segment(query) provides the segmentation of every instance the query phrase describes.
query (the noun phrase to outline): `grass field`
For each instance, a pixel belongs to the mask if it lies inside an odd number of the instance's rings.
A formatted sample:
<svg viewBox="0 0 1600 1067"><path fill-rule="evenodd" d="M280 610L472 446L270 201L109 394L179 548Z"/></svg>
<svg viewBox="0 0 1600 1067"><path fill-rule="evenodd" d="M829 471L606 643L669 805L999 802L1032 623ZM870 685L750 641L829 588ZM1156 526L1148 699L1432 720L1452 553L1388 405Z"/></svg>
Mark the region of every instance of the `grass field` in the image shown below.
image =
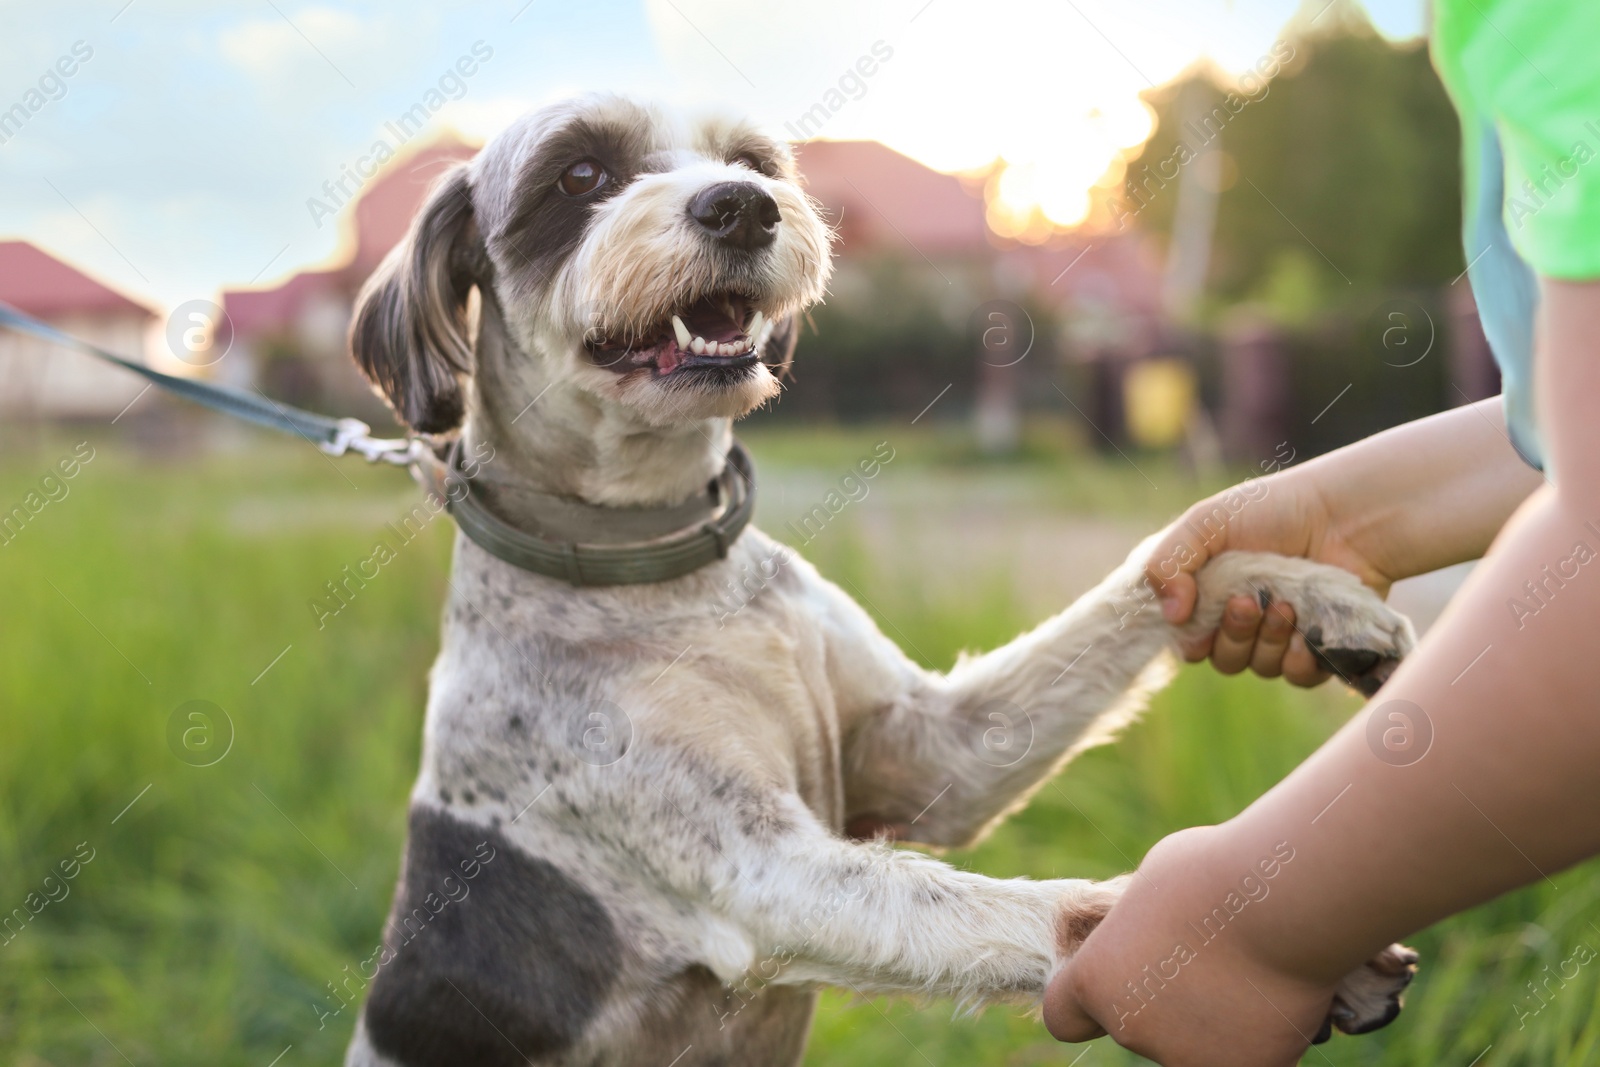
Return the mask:
<svg viewBox="0 0 1600 1067"><path fill-rule="evenodd" d="M328 989L376 945L396 871L452 532L441 519L319 630L307 603L342 567L366 556L378 528L408 510L415 496L404 476L250 437L265 450L184 462L138 458L125 441L90 432L96 455L0 553L0 915L23 911L0 938L0 1062L22 1066L104 1064L282 1067L338 1062L354 1019ZM1126 869L1165 832L1229 816L1280 777L1360 705L1331 687L1313 692L1189 669L1118 745L1089 753L982 847L949 857L962 866L1000 876L1107 876ZM1581 945L1600 950L1600 864L1588 863L1415 938L1426 962L1400 1022L1372 1038L1338 1038L1308 1056L1308 1064L1537 1066L1600 1064L1600 966L1546 985ZM1036 621L1014 591L1028 558L995 543L970 562L987 591L882 560L865 510L844 513L807 550L824 571L859 585L889 631L931 666L948 666L959 649L991 647ZM897 461L874 484L875 506L916 508L904 486L958 508L963 500L1027 499L1042 514L1110 516L1152 526L1201 488L1141 458L1157 490L1125 465L1062 459L1047 441L1032 460L1000 469L973 463L936 430L917 437L896 430ZM1036 1023L1003 1011L957 1019L950 1004L864 1003L827 993L807 1061L816 1065L1076 1063L1083 1067L1142 1062L1103 1041L1084 1050L1054 1045ZM775 484L824 484L869 449L875 434L751 433L756 459ZM8 448L0 465L0 511L20 502L80 437ZM786 517L767 503L763 524L775 530ZM198 699L210 721L186 718Z"/></svg>

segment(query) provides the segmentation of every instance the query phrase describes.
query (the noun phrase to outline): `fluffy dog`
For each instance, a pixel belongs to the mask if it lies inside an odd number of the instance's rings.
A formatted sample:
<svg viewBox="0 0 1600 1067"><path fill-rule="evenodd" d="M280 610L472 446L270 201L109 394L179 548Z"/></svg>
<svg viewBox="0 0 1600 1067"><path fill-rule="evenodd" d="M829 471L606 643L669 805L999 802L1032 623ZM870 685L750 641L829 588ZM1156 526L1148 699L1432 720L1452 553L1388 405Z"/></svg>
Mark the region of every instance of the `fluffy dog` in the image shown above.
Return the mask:
<svg viewBox="0 0 1600 1067"><path fill-rule="evenodd" d="M911 662L848 596L752 527L711 566L655 584L583 587L515 568L459 535L439 657L432 670L422 767L410 801L409 838L384 944L347 1060L347 1065L790 1065L801 1059L818 986L1036 1006L1049 977L1116 901L1119 883L990 879L887 844L890 836L938 847L972 843L1080 750L1107 739L1167 676L1175 633L1148 604L1140 551L1077 604L1006 646L938 675ZM703 493L728 462L732 421L773 398L793 345L795 316L825 294L831 234L802 190L787 146L735 121L684 122L624 99L597 96L529 114L438 184L411 230L361 294L351 338L354 357L405 422L422 433L455 432L480 464L473 490L505 522L540 530L551 496L618 509L672 505ZM1231 552L1202 570L1195 628L1215 627L1226 597L1243 591L1292 602L1303 625L1372 682L1411 648L1411 627L1344 571L1275 556ZM1410 962L1393 951L1346 982L1333 1017L1356 1032L1391 1018ZM726 611L724 590L754 571L765 585L736 613Z"/></svg>

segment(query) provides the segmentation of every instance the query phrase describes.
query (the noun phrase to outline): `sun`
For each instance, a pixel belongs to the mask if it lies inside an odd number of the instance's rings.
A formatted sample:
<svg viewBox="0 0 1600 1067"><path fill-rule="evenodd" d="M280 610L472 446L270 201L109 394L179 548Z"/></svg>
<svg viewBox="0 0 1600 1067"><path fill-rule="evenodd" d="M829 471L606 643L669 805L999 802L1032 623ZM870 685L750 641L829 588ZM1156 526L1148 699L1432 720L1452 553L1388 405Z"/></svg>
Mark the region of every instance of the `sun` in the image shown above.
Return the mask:
<svg viewBox="0 0 1600 1067"><path fill-rule="evenodd" d="M1047 142L1025 147L1000 159L991 169L985 188L988 224L998 236L1031 244L1041 243L1059 231L1078 227L1088 219L1093 203L1093 189L1112 185L1121 178L1123 164L1150 137L1155 121L1149 107L1139 100L1135 106L1112 109L1096 108L1083 115L1076 127Z"/></svg>

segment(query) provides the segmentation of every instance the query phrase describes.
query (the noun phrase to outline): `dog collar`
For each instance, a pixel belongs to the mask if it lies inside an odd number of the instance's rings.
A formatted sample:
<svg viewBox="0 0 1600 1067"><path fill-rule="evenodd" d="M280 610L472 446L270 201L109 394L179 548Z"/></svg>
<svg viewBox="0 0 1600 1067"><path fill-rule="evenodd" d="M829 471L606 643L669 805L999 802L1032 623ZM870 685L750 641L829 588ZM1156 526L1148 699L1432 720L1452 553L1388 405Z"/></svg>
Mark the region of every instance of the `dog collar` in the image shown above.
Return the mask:
<svg viewBox="0 0 1600 1067"><path fill-rule="evenodd" d="M680 577L725 557L753 514L755 494L754 473L749 455L741 443L734 439L722 473L708 485L706 494L684 505L656 508L606 507L548 494L524 494L548 515L550 530L530 531L513 526L486 508L460 466L461 441L458 437L440 454L426 449L414 469L424 487L441 497L463 534L487 553L513 566L582 587L656 583ZM635 539L622 542L568 539L581 530L603 531L620 530Z"/></svg>

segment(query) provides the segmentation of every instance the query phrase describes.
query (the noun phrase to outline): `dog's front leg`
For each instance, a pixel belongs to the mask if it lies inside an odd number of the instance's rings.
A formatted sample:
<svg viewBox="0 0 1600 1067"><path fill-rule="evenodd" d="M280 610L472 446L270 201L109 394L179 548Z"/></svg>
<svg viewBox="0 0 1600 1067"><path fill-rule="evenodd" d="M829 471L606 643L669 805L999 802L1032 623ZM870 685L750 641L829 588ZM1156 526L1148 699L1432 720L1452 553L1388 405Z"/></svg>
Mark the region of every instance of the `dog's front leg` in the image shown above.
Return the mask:
<svg viewBox="0 0 1600 1067"><path fill-rule="evenodd" d="M872 842L852 842L838 838L813 822L743 852L742 870L724 907L748 936L755 955L741 976L727 978L734 999L769 983L825 983L862 993L899 993L948 997L975 1005L999 1002L1035 1007L1054 968L1073 952L1119 897L1122 881L995 879L959 870L933 857Z"/></svg>
<svg viewBox="0 0 1600 1067"><path fill-rule="evenodd" d="M1106 739L1139 710L1147 696L1169 678L1178 630L1168 625L1143 575L1151 538L1101 584L1054 618L992 653L962 661L946 676L916 669L849 601L836 602L832 614L838 659L856 665L848 674L872 705L856 717L846 741L847 829L859 836L885 831L898 838L951 846L969 843L1020 803L1073 753ZM1293 604L1301 631L1330 668L1370 694L1415 641L1409 624L1351 574L1322 564L1265 553L1226 552L1198 573L1199 598L1187 631L1215 629L1228 598L1242 594Z"/></svg>
<svg viewBox="0 0 1600 1067"><path fill-rule="evenodd" d="M840 658L856 665L848 676L873 704L856 717L845 743L848 831L860 837L883 831L896 838L944 846L966 845L1030 795L1070 754L1104 739L1139 710L1147 693L1168 679L1172 658L1163 655L1173 637L1137 566L1130 561L1063 612L997 650L961 661L946 675L911 666L853 603L838 603L833 612ZM863 648L873 650L882 668L863 668ZM847 705L856 694L847 692L840 701Z"/></svg>

